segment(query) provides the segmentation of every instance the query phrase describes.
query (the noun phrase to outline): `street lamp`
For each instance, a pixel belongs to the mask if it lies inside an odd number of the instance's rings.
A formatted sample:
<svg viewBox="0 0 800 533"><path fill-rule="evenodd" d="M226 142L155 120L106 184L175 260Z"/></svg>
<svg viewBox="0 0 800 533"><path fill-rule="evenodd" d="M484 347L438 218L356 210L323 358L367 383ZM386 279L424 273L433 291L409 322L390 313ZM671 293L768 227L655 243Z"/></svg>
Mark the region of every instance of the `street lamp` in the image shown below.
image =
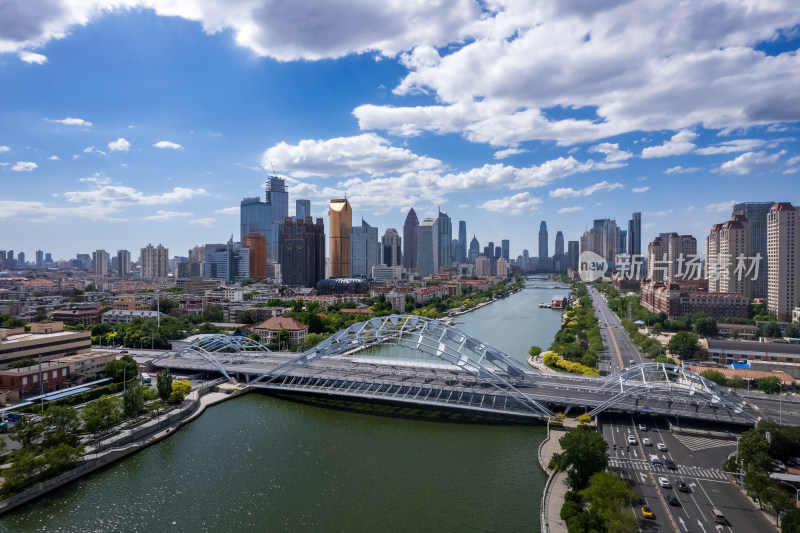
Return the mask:
<svg viewBox="0 0 800 533"><path fill-rule="evenodd" d="M796 506L800 506L800 488L799 488L793 484L786 481L781 480L781 483L786 484L790 486L796 490Z"/></svg>

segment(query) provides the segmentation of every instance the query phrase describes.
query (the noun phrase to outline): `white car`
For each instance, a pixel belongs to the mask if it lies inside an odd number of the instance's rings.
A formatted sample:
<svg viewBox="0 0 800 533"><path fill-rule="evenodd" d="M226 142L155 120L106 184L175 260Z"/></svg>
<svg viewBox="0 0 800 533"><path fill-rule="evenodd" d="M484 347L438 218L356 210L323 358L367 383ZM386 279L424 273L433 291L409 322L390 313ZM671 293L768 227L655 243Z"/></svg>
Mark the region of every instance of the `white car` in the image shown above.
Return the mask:
<svg viewBox="0 0 800 533"><path fill-rule="evenodd" d="M642 444L645 446L651 446L652 444L650 439L646 437L642 438Z"/></svg>
<svg viewBox="0 0 800 533"><path fill-rule="evenodd" d="M661 487L666 488L671 488L671 486L669 480L665 477L662 476L658 478L658 482Z"/></svg>
<svg viewBox="0 0 800 533"><path fill-rule="evenodd" d="M661 443L657 443L657 448L661 451L667 451L667 446L663 443L659 442Z"/></svg>
<svg viewBox="0 0 800 533"><path fill-rule="evenodd" d="M629 434L627 438L628 444L630 445L634 445L636 444L636 440L634 436L635 435Z"/></svg>

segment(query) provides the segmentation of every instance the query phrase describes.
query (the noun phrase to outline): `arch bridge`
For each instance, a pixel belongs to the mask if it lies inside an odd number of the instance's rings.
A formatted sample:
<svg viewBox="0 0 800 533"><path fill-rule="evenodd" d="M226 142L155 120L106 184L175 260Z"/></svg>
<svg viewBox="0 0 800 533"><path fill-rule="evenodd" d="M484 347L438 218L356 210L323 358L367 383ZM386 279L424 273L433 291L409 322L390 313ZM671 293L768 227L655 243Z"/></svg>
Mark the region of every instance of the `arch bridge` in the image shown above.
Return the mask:
<svg viewBox="0 0 800 533"><path fill-rule="evenodd" d="M489 345L439 321L411 315L392 315L360 322L336 333L313 348L301 354L274 353L261 346L223 336L163 354L153 362L158 366L215 370L232 380L232 375L256 388L287 391L461 410L507 417L547 419L557 410L580 409L593 416L609 410L679 416L752 425L756 419L743 399L690 371L669 364L647 363L627 368L605 377L589 377L558 373L541 372Z"/></svg>

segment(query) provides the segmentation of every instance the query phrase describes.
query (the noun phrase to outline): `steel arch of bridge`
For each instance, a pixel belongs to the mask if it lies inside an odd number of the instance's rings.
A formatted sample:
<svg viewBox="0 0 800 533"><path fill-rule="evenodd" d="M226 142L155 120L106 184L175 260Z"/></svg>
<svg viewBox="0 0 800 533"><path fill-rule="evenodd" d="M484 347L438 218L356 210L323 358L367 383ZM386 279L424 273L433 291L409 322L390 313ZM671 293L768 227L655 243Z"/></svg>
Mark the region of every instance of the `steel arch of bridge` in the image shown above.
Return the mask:
<svg viewBox="0 0 800 533"><path fill-rule="evenodd" d="M373 346L393 345L423 353L453 367L467 372L525 406L538 415L547 417L554 416L548 408L518 390L517 386L539 386L534 376L540 373L493 347L437 320L411 315L392 315L385 317L377 317L351 326L336 333L310 350L262 375L250 381L251 385L260 381L267 383L286 375L294 369L306 366L323 358L351 355Z"/></svg>
<svg viewBox="0 0 800 533"><path fill-rule="evenodd" d="M189 344L167 351L153 359L154 363L161 360L173 358L193 359L201 359L209 362L230 381L233 380L222 364L242 364L250 362L254 357L269 355L273 352L259 342L247 337L223 335L210 335L196 339Z"/></svg>
<svg viewBox="0 0 800 533"><path fill-rule="evenodd" d="M650 362L636 365L619 370L603 379L603 383L597 392L611 392L618 390L615 395L588 413L591 417L629 399L645 397L669 400L674 397L692 398L698 404L704 404L708 407L726 410L730 413L755 420L755 416L743 410L745 403L743 399L696 373L672 364Z"/></svg>

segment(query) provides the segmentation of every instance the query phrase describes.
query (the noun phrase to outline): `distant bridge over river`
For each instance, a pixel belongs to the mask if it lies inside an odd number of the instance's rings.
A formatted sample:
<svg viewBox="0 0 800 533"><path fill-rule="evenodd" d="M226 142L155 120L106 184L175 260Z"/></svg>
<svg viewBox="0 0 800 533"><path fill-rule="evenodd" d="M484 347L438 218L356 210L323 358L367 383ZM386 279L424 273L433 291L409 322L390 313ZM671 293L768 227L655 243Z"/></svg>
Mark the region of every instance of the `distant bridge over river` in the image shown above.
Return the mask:
<svg viewBox="0 0 800 533"><path fill-rule="evenodd" d="M301 354L272 352L249 338L216 335L201 339L185 347L163 353L152 361L155 366L190 371L218 372L228 378L263 389L465 411L502 418L548 419L560 410L580 409L593 416L606 411L659 414L750 425L757 420L750 407L741 397L683 368L661 363L646 363L630 367L604 377L587 377L570 374L541 372L489 345L439 321L411 315L392 315L357 323L333 335L312 349Z"/></svg>

